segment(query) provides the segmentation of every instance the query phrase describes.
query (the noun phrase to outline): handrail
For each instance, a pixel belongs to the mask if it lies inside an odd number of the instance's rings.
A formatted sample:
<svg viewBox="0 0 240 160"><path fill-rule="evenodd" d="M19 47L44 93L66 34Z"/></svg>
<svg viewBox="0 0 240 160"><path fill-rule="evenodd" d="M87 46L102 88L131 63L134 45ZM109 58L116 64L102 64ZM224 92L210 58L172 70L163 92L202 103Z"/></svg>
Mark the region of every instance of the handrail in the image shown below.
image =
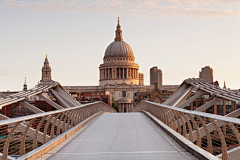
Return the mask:
<svg viewBox="0 0 240 160"><path fill-rule="evenodd" d="M240 124L240 119L231 117L224 116L208 113L197 111L193 111L179 108L175 107L173 107L166 105L153 102L149 101L141 101L133 110L133 112L138 108L136 107L142 103L147 103L158 106L174 110L182 112L187 114L187 113L196 115L203 116L208 118L212 118L216 120L226 121L237 124ZM235 112L237 112L236 110Z"/></svg>
<svg viewBox="0 0 240 160"><path fill-rule="evenodd" d="M97 102L81 105L74 107L66 108L53 111L15 118L3 120L0 121L0 153L3 153L2 160L6 160L12 155L17 155L21 156L46 143L77 125L86 119L97 113L102 112L107 112L116 113L116 110L110 106L100 101Z"/></svg>
<svg viewBox="0 0 240 160"><path fill-rule="evenodd" d="M152 102L148 101L141 101L133 110L133 112L146 111L150 113L169 127L177 133L175 134L180 134L187 139L197 146L220 158L224 160L233 159L239 159L240 155L240 119L236 118L218 115L203 112L187 110L162 104ZM238 113L240 109L233 112Z"/></svg>
<svg viewBox="0 0 240 160"><path fill-rule="evenodd" d="M12 123L14 123L20 121L24 121L29 120L33 118L37 118L50 115L53 114L55 114L67 111L72 110L79 108L80 108L93 105L96 104L100 104L98 103L105 105L110 108L113 109L112 112L114 112L114 110L113 108L109 106L105 103L101 101L99 101L95 102L81 105L74 107L69 108L65 108L53 111L46 112L42 113L39 113L31 115L19 117L10 119L2 120L0 122L0 126L2 125L6 125Z"/></svg>

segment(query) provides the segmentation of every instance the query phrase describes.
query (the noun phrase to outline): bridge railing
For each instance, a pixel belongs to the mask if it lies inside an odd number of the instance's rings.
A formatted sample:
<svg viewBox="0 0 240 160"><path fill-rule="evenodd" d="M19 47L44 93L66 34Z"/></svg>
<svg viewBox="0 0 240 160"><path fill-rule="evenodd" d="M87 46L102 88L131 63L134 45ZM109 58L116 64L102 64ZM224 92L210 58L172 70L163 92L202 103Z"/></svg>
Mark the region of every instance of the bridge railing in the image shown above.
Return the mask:
<svg viewBox="0 0 240 160"><path fill-rule="evenodd" d="M203 149L216 156L225 160L230 159L239 159L240 155L240 119L207 113L203 112L193 111L178 108L152 102L146 101L142 101L134 108L133 112L142 111L146 111L150 113L173 130L177 132L199 147Z"/></svg>
<svg viewBox="0 0 240 160"><path fill-rule="evenodd" d="M42 113L10 119L0 121L0 153L2 160L6 160L10 158L15 156L19 157L37 148L63 133L68 130L77 125L86 119L97 113L102 112L117 112L113 108L106 104L102 102L95 102L93 103L87 104L75 107L67 108L49 112Z"/></svg>

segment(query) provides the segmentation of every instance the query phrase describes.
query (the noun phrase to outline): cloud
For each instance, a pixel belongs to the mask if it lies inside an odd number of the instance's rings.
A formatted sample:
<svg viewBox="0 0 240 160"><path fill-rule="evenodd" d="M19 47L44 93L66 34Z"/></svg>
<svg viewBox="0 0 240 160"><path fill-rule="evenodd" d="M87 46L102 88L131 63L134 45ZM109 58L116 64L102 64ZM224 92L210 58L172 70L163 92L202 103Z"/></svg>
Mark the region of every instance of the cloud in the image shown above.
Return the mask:
<svg viewBox="0 0 240 160"><path fill-rule="evenodd" d="M98 0L3 0L0 6L6 8L10 8L16 10L24 10L22 11L30 10L34 10L40 12L79 12L96 13L132 16L143 17L199 17L203 18L216 17L226 17L238 14L237 8L239 8L240 4L240 0L160 0Z"/></svg>
<svg viewBox="0 0 240 160"><path fill-rule="evenodd" d="M0 76L7 76L12 75L18 73L16 71L12 71L4 70L0 70Z"/></svg>

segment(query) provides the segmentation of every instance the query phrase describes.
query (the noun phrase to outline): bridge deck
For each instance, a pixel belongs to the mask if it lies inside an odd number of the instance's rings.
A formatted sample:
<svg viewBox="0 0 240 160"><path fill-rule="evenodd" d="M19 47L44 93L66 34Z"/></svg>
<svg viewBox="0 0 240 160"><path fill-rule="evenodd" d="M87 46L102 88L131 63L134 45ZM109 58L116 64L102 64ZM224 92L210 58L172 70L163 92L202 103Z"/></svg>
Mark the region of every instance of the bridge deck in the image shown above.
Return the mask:
<svg viewBox="0 0 240 160"><path fill-rule="evenodd" d="M141 113L109 113L102 115L96 120L87 128L73 139L57 152L47 159L54 160L59 159L57 160L84 159L125 159L123 160L130 159L176 159L180 160L187 159L197 159L186 151L168 136L158 127L145 116Z"/></svg>

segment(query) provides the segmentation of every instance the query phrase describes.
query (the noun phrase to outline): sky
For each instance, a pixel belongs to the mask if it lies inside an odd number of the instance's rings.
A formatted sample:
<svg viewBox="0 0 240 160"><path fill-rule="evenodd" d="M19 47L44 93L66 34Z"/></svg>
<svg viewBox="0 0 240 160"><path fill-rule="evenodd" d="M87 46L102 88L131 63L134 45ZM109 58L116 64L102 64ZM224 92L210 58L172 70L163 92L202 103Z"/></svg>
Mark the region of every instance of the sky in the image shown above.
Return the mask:
<svg viewBox="0 0 240 160"><path fill-rule="evenodd" d="M214 80L218 81L222 87L225 79L227 88L236 89L240 89L240 44L240 0L0 0L0 91L7 91L5 90L18 91L23 89L24 79L26 76L28 88L34 87L41 78L41 69L47 53L52 71L52 79L59 82L64 86L90 86L99 84L99 66L102 62L105 50L110 43L114 40L118 15L122 26L123 40L129 44L133 50L135 58L135 62L139 64L141 73L144 73L144 84L149 85L150 78L149 69L154 66L158 66L163 72L163 85L177 85L182 83L185 78L198 78L200 69L205 66L209 66L213 68Z"/></svg>

